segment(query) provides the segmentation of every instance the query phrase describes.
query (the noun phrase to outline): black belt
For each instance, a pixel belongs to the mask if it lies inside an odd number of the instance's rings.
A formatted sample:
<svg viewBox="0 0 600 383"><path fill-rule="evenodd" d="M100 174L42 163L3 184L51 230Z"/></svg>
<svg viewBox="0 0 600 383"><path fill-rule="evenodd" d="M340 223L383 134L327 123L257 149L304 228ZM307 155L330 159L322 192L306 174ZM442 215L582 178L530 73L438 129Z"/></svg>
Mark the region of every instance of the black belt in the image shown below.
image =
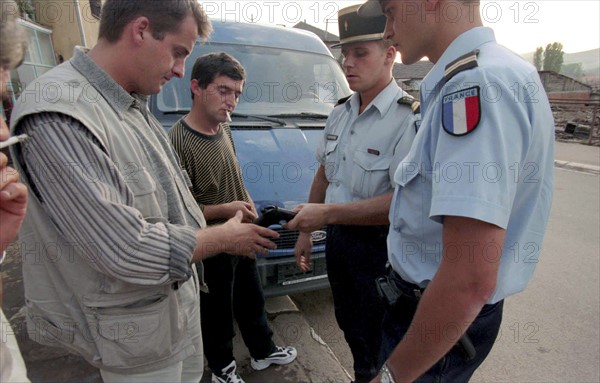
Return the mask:
<svg viewBox="0 0 600 383"><path fill-rule="evenodd" d="M405 281L390 266L388 276L380 277L376 280L379 294L390 309L401 299L408 300L416 306L425 289L415 284ZM472 360L476 355L476 351L466 331L455 345L461 352L465 360Z"/></svg>
<svg viewBox="0 0 600 383"><path fill-rule="evenodd" d="M425 289L415 284L406 281L396 272L390 267L389 270L389 279L393 282L392 286L399 290L398 291L399 295L402 295L416 302L420 299Z"/></svg>

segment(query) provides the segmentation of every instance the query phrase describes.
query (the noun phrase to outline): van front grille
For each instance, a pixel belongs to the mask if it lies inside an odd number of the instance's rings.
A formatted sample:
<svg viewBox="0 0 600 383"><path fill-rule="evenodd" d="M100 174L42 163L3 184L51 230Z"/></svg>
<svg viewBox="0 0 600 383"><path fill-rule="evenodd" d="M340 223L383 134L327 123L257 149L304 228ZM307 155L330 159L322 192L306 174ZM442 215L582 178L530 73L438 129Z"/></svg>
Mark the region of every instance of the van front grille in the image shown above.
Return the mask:
<svg viewBox="0 0 600 383"><path fill-rule="evenodd" d="M279 238L273 241L277 246L278 249L293 249L299 236L299 231L295 230L290 230L282 228L275 228L271 229L281 234ZM313 240L313 246L323 244L325 244L325 235L320 235L317 241ZM322 228L322 232L326 232L326 228ZM315 236L312 237L315 238Z"/></svg>

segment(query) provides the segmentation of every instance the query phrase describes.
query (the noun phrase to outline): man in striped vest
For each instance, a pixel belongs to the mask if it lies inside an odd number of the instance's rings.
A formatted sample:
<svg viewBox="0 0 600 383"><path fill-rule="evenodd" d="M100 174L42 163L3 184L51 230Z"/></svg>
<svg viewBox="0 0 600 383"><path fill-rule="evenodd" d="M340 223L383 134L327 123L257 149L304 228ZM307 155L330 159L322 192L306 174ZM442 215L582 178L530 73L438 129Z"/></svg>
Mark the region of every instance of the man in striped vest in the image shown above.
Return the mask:
<svg viewBox="0 0 600 383"><path fill-rule="evenodd" d="M191 178L193 195L203 212L209 226L222 223L235 216L239 210L243 213L243 222L252 223L258 216L252 200L243 182L241 170L237 160L228 120L240 97L246 77L244 68L234 57L222 52L206 54L197 60L192 71L191 88L193 103L190 113L175 124L169 134L175 150L181 158L182 166ZM201 294L201 320L205 355L212 372L212 383L238 383L243 381L236 371L236 363L233 355L234 317L237 321L244 340L252 356L251 365L255 370L262 370L272 364L288 364L296 358L296 350L292 347L277 347L272 340L272 331L268 326L264 308L265 301L259 279L255 260L237 257L224 253L204 262L205 278L209 291Z"/></svg>

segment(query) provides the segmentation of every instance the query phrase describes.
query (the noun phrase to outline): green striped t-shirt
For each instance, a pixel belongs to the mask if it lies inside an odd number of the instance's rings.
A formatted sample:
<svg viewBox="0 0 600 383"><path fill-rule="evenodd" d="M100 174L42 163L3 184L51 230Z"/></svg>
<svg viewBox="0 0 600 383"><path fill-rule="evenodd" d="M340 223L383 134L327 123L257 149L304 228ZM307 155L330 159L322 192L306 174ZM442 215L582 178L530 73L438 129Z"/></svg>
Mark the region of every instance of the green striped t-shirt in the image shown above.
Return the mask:
<svg viewBox="0 0 600 383"><path fill-rule="evenodd" d="M191 128L182 118L172 128L169 132L169 136L176 152L180 156L182 168L187 171L192 183L191 191L199 206L203 209L205 205L217 205L235 201L250 201L250 197L244 185L240 165L236 155L229 125L224 123L220 125L218 133L214 135L206 135ZM226 218L206 222L210 225L225 222Z"/></svg>

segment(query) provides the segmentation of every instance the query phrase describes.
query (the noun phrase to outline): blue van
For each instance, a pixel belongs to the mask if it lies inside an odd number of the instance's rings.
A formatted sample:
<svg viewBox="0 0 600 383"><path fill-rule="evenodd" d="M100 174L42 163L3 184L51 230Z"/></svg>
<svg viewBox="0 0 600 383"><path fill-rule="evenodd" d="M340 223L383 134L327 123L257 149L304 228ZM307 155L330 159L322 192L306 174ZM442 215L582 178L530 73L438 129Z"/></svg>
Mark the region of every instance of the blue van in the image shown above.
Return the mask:
<svg viewBox="0 0 600 383"><path fill-rule="evenodd" d="M247 71L247 80L239 102L232 116L231 128L244 180L258 211L263 207L273 205L290 209L307 201L311 183L319 165L315 157L315 150L322 136L326 119L338 100L351 94L341 67L321 40L313 33L301 30L247 23L213 21L214 32L207 43L198 42L187 62L185 78L170 80L158 95L151 97L150 109L167 130L191 109L190 82L191 69L197 57L210 52L225 51L239 60ZM328 286L325 261L325 230L313 232L313 270L303 274L296 266L293 251L298 232L284 229L279 225L272 227L282 235L277 242L278 248L257 260L258 269L266 297L318 289Z"/></svg>

